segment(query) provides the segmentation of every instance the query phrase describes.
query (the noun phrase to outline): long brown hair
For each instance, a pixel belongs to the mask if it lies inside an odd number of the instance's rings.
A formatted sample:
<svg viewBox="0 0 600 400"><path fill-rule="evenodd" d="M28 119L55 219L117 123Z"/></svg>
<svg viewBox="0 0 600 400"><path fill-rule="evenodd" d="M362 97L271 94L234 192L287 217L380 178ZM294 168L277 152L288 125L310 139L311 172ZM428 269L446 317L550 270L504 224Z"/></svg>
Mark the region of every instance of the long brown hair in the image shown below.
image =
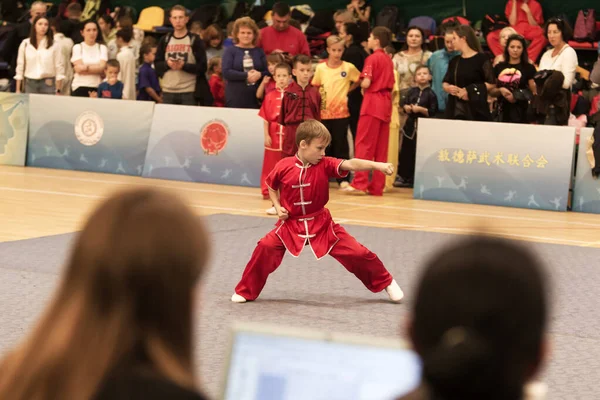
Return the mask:
<svg viewBox="0 0 600 400"><path fill-rule="evenodd" d="M37 16L33 21L32 26L30 31L30 35L29 39L32 46L37 49L39 44L37 42L36 26L37 22L41 19L46 19L48 23L48 29L46 33L47 45L46 43L47 48L52 47L54 41L53 37L53 33L50 22L49 18L45 16Z"/></svg>
<svg viewBox="0 0 600 400"><path fill-rule="evenodd" d="M480 43L476 36L475 32L470 26L466 25L459 25L451 29L457 36L461 38L465 38L468 46L473 50L479 53L483 51Z"/></svg>
<svg viewBox="0 0 600 400"><path fill-rule="evenodd" d="M193 291L205 268L209 244L207 235L200 221L182 201L171 195L150 189L135 189L112 196L92 214L76 241L60 285L51 304L29 337L0 363L0 398L13 400L86 399L93 397L105 379L118 368L132 366L140 362L157 374L179 385L194 388L192 315Z"/></svg>

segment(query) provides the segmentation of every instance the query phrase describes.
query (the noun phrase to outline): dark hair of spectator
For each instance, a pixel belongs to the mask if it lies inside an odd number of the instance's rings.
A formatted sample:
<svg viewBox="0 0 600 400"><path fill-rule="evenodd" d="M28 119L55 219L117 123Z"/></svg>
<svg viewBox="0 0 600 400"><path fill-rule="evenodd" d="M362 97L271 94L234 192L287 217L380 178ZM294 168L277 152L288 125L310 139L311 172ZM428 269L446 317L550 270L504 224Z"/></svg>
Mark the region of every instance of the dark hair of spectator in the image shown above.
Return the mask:
<svg viewBox="0 0 600 400"><path fill-rule="evenodd" d="M67 15L72 16L80 16L82 12L82 5L77 2L76 2L68 5L66 9L67 13Z"/></svg>
<svg viewBox="0 0 600 400"><path fill-rule="evenodd" d="M296 68L297 64L307 65L311 65L311 60L309 56L302 54L297 54L293 59L292 64L294 69Z"/></svg>
<svg viewBox="0 0 600 400"><path fill-rule="evenodd" d="M86 26L89 24L93 24L96 26L97 32L96 43L103 44L104 44L103 36L100 29L98 22L94 20L90 19L88 19L81 24L81 29L80 29L82 36Z"/></svg>
<svg viewBox="0 0 600 400"><path fill-rule="evenodd" d="M220 41L216 49L220 50L223 45L223 30L216 24L212 24L205 30L203 36L204 38L205 48L211 47L211 41L215 39L219 39Z"/></svg>
<svg viewBox="0 0 600 400"><path fill-rule="evenodd" d="M554 17L556 18L550 18L546 23L544 27L544 34L547 40L548 38L548 29L550 25L554 24L561 33L562 35L562 41L567 42L573 38L573 30L569 23L565 19Z"/></svg>
<svg viewBox="0 0 600 400"><path fill-rule="evenodd" d="M384 48L390 45L391 41L392 35L391 31L386 27L381 26L377 26L372 30L371 34L374 38L379 40L380 46L382 48Z"/></svg>
<svg viewBox="0 0 600 400"><path fill-rule="evenodd" d="M172 7L169 12L169 16L171 16L172 12L175 11L183 11L185 16L188 17L189 15L187 8L181 5L176 5Z"/></svg>
<svg viewBox="0 0 600 400"><path fill-rule="evenodd" d="M109 25L111 30L112 29L115 28L116 23L115 22L115 21L110 15L104 14L100 16L99 19L102 19L105 23Z"/></svg>
<svg viewBox="0 0 600 400"><path fill-rule="evenodd" d="M30 43L33 47L37 49L38 47L36 30L35 26L39 20L44 19L48 22L48 29L45 36L47 41L46 45L48 49L54 44L53 34L48 17L44 16L37 16L33 21L30 32Z"/></svg>
<svg viewBox="0 0 600 400"><path fill-rule="evenodd" d="M275 73L278 69L285 69L288 73L290 76L292 73L291 68L289 64L284 62L280 62L282 63L277 64L274 69Z"/></svg>
<svg viewBox="0 0 600 400"><path fill-rule="evenodd" d="M186 203L174 196L157 190L143 188L121 192L104 201L91 215L74 243L61 283L47 309L27 338L4 359L0 366L0 398L15 400L60 398L65 399L93 399L103 381L122 369L135 368L139 361L152 373L179 386L192 388L196 387L193 357L193 301L198 282L205 269L210 243L201 222Z"/></svg>
<svg viewBox="0 0 600 400"><path fill-rule="evenodd" d="M111 59L106 62L106 69L108 69L110 67L117 68L120 72L120 64L118 60L114 59Z"/></svg>
<svg viewBox="0 0 600 400"><path fill-rule="evenodd" d="M465 38L468 46L473 50L479 53L483 51L480 43L476 36L475 32L470 26L466 25L459 25L452 28L452 31L460 38Z"/></svg>
<svg viewBox="0 0 600 400"><path fill-rule="evenodd" d="M117 38L121 38L125 43L129 43L132 39L133 35L133 33L132 29L126 28L122 28L116 32L116 36Z"/></svg>
<svg viewBox="0 0 600 400"><path fill-rule="evenodd" d="M423 29L417 26L411 26L406 30L406 34L408 37L408 33L411 31L416 30L420 32L422 40L421 47L421 48L424 52L427 48L426 38ZM408 48L408 44L406 43L403 48L403 50L409 49Z"/></svg>
<svg viewBox="0 0 600 400"><path fill-rule="evenodd" d="M364 37L363 31L357 23L353 22L349 22L344 24L346 32L347 35L351 35L352 37L352 43L359 44L367 40L369 38Z"/></svg>
<svg viewBox="0 0 600 400"><path fill-rule="evenodd" d="M140 49L140 56L139 63L140 65L144 63L144 56L152 52L153 49L157 47L156 43L143 43Z"/></svg>
<svg viewBox="0 0 600 400"><path fill-rule="evenodd" d="M266 57L267 63L270 64L278 64L284 62L285 62L285 57L280 53L272 53L267 56Z"/></svg>
<svg viewBox="0 0 600 400"><path fill-rule="evenodd" d="M142 42L142 46L145 45L149 45L152 47L157 47L158 42L156 38L152 36L145 36Z"/></svg>
<svg viewBox="0 0 600 400"><path fill-rule="evenodd" d="M273 5L272 12L275 15L282 17L288 16L291 12L291 10L288 4L284 2L278 2Z"/></svg>
<svg viewBox="0 0 600 400"><path fill-rule="evenodd" d="M475 237L462 240L439 251L427 262L416 291L413 320L410 335L416 350L423 362L423 379L438 397L466 400L487 400L522 399L523 385L531 379L541 364L545 329L547 321L547 283L540 261L522 245L494 238Z"/></svg>
<svg viewBox="0 0 600 400"><path fill-rule="evenodd" d="M131 17L127 15L124 15L118 19L119 27L119 29L128 28L133 29L133 21Z"/></svg>
<svg viewBox="0 0 600 400"><path fill-rule="evenodd" d="M525 65L529 63L529 59L527 51L527 45L526 41L523 36L518 34L516 35L511 35L507 40L503 55L504 59L507 63L510 61L509 46L512 41L519 41L522 46L522 53L520 59L520 64Z"/></svg>

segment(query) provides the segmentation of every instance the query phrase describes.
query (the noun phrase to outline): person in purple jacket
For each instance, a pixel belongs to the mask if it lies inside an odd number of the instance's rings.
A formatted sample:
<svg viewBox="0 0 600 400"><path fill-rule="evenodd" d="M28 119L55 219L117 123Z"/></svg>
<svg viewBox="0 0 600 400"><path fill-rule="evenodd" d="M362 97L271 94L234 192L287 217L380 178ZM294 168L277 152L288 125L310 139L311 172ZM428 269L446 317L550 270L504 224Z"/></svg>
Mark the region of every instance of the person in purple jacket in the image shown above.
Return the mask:
<svg viewBox="0 0 600 400"><path fill-rule="evenodd" d="M139 71L138 80L138 93L137 100L148 101L153 101L157 103L163 103L162 92L156 72L152 66L154 62L157 49L157 47L149 44L144 44L140 50L140 56L142 64Z"/></svg>

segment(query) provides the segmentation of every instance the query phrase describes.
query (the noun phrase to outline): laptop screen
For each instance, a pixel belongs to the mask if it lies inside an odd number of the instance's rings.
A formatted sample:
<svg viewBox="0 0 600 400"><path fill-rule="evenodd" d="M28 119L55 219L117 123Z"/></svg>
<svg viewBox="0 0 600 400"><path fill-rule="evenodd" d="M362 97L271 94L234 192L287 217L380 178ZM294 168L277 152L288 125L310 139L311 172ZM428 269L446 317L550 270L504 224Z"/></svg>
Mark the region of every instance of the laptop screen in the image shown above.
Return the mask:
<svg viewBox="0 0 600 400"><path fill-rule="evenodd" d="M413 351L395 346L371 345L367 343L357 343L321 338L307 338L240 331L235 334L232 346L224 398L226 400L371 400L391 400L416 388L420 382L421 366L420 361Z"/></svg>

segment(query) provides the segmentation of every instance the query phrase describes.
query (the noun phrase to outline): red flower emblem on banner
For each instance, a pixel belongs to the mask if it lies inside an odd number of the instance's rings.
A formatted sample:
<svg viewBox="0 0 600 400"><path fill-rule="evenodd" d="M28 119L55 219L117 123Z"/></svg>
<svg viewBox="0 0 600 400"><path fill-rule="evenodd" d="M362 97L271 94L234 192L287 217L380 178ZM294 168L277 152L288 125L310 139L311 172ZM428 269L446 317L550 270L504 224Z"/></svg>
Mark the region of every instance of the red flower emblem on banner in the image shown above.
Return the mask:
<svg viewBox="0 0 600 400"><path fill-rule="evenodd" d="M224 121L220 120L211 120L202 127L200 137L200 144L205 154L212 155L216 155L224 149L227 143L229 132L228 127Z"/></svg>

